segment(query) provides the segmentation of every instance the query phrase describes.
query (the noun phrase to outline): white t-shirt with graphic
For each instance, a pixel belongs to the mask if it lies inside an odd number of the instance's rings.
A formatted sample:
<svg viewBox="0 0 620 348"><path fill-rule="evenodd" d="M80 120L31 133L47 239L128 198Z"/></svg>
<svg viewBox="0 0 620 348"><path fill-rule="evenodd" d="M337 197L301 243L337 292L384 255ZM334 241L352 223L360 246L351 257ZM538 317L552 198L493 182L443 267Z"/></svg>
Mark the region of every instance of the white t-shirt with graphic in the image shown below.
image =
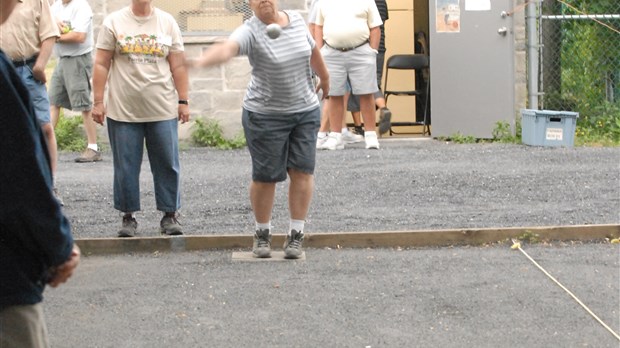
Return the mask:
<svg viewBox="0 0 620 348"><path fill-rule="evenodd" d="M64 22L67 30L87 34L84 43L59 43L53 46L55 55L59 57L72 56L79 56L91 52L93 48L93 34L92 21L93 15L92 10L89 4L86 0L72 0L64 5L63 0L57 0L51 7L51 13L55 20Z"/></svg>
<svg viewBox="0 0 620 348"><path fill-rule="evenodd" d="M107 114L111 119L124 122L150 122L174 119L178 117L178 97L167 58L170 52L179 52L184 50L181 33L178 25L171 15L155 7L149 17L136 17L129 6L109 15L104 21L99 33L96 46L98 49L113 50L114 54L108 78L108 95Z"/></svg>

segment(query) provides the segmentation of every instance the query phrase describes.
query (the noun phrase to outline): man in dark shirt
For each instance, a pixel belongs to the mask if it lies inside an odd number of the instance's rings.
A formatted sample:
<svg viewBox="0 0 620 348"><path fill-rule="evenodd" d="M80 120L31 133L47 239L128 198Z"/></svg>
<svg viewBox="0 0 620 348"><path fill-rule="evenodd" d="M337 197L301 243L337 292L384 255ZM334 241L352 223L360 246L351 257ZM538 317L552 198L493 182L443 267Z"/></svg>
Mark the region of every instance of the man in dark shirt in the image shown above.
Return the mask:
<svg viewBox="0 0 620 348"><path fill-rule="evenodd" d="M66 281L72 274L79 261L80 251L73 242L69 224L52 192L52 180L49 157L42 131L36 118L30 95L7 56L0 49L0 164L0 269L0 347L48 347L47 336L41 305L43 291L46 284L55 287ZM14 8L17 0L0 0L0 25L5 22Z"/></svg>

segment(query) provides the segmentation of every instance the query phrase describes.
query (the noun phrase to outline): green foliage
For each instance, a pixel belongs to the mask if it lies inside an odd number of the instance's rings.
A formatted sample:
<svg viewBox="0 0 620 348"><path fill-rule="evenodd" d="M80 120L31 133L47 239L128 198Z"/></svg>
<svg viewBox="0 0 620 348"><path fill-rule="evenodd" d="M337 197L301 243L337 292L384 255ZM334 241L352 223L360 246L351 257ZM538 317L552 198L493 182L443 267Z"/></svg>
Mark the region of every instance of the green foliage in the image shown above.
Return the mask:
<svg viewBox="0 0 620 348"><path fill-rule="evenodd" d="M530 244L534 244L539 243L541 242L540 235L532 232L533 231L527 230L523 233L523 234L516 238L522 242L526 242Z"/></svg>
<svg viewBox="0 0 620 348"><path fill-rule="evenodd" d="M54 130L57 143L58 150L78 152L83 150L86 146L86 141L82 131L81 132L82 116L70 117L65 117L61 111L58 122Z"/></svg>
<svg viewBox="0 0 620 348"><path fill-rule="evenodd" d="M206 147L214 147L220 149L236 149L246 146L246 141L243 133L240 134L231 139L228 139L223 136L222 128L216 120L208 120L196 119L191 136L194 145Z"/></svg>
<svg viewBox="0 0 620 348"><path fill-rule="evenodd" d="M493 138L493 142L506 143L521 144L521 127L520 120L517 120L515 127L515 132L513 133L512 129L509 123L504 121L500 121L496 123L496 126L492 133Z"/></svg>
<svg viewBox="0 0 620 348"><path fill-rule="evenodd" d="M620 146L620 103L612 104L606 102L594 107L590 110L580 113L580 117L577 121L575 137L578 144L582 144L610 146Z"/></svg>
<svg viewBox="0 0 620 348"><path fill-rule="evenodd" d="M470 136L463 135L459 132L456 133L451 135L449 138L452 142L459 144L469 144L476 143L477 139L473 136L469 135Z"/></svg>
<svg viewBox="0 0 620 348"><path fill-rule="evenodd" d="M620 45L617 40L618 36L614 29L620 28L620 22L616 19L595 20L562 20L558 36L549 37L549 39L561 42L560 59L557 63L561 68L561 76L556 76L560 83L555 85L552 80L547 83L547 87L558 85L553 89L545 89L544 108L550 110L563 110L579 112L580 116L577 122L575 141L576 145L620 146L620 87ZM556 9L558 14L572 15L581 14L615 14L620 10L620 3L616 0L566 0ZM546 35L553 33L542 33Z"/></svg>

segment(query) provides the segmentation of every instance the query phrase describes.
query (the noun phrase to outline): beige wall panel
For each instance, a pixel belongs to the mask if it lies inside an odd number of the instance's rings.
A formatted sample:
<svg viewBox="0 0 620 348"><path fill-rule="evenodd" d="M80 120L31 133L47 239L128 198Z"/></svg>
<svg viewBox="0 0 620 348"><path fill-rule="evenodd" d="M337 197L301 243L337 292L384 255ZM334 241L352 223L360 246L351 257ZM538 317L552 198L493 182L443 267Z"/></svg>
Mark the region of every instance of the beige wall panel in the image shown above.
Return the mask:
<svg viewBox="0 0 620 348"><path fill-rule="evenodd" d="M413 24L414 16L412 10L396 10L391 7L393 1L389 1L388 5L390 10L389 15L390 19L386 23L386 46L385 65L390 56L396 54L412 54L414 51L414 28ZM388 106L392 112L392 122L402 122L415 121L415 97L399 97L391 96L388 100ZM414 84L414 76L408 72L395 70L391 70L389 80L390 84L387 88L409 90ZM384 69L382 86L384 86L385 80L385 66ZM411 4L412 0L405 2Z"/></svg>
<svg viewBox="0 0 620 348"><path fill-rule="evenodd" d="M401 9L412 10L414 7L414 0L386 0L387 5L389 10L394 10L398 9L403 10Z"/></svg>

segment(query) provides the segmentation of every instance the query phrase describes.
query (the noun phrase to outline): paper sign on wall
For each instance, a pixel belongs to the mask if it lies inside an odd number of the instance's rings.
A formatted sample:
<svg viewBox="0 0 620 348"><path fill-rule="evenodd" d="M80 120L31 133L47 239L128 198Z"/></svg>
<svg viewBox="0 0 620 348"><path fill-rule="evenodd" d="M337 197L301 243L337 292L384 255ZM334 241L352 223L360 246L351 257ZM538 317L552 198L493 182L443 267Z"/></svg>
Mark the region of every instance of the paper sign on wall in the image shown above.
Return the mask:
<svg viewBox="0 0 620 348"><path fill-rule="evenodd" d="M465 5L465 11L490 11L491 9L491 5L490 0L466 0Z"/></svg>
<svg viewBox="0 0 620 348"><path fill-rule="evenodd" d="M436 32L441 33L460 33L460 0L436 0Z"/></svg>

